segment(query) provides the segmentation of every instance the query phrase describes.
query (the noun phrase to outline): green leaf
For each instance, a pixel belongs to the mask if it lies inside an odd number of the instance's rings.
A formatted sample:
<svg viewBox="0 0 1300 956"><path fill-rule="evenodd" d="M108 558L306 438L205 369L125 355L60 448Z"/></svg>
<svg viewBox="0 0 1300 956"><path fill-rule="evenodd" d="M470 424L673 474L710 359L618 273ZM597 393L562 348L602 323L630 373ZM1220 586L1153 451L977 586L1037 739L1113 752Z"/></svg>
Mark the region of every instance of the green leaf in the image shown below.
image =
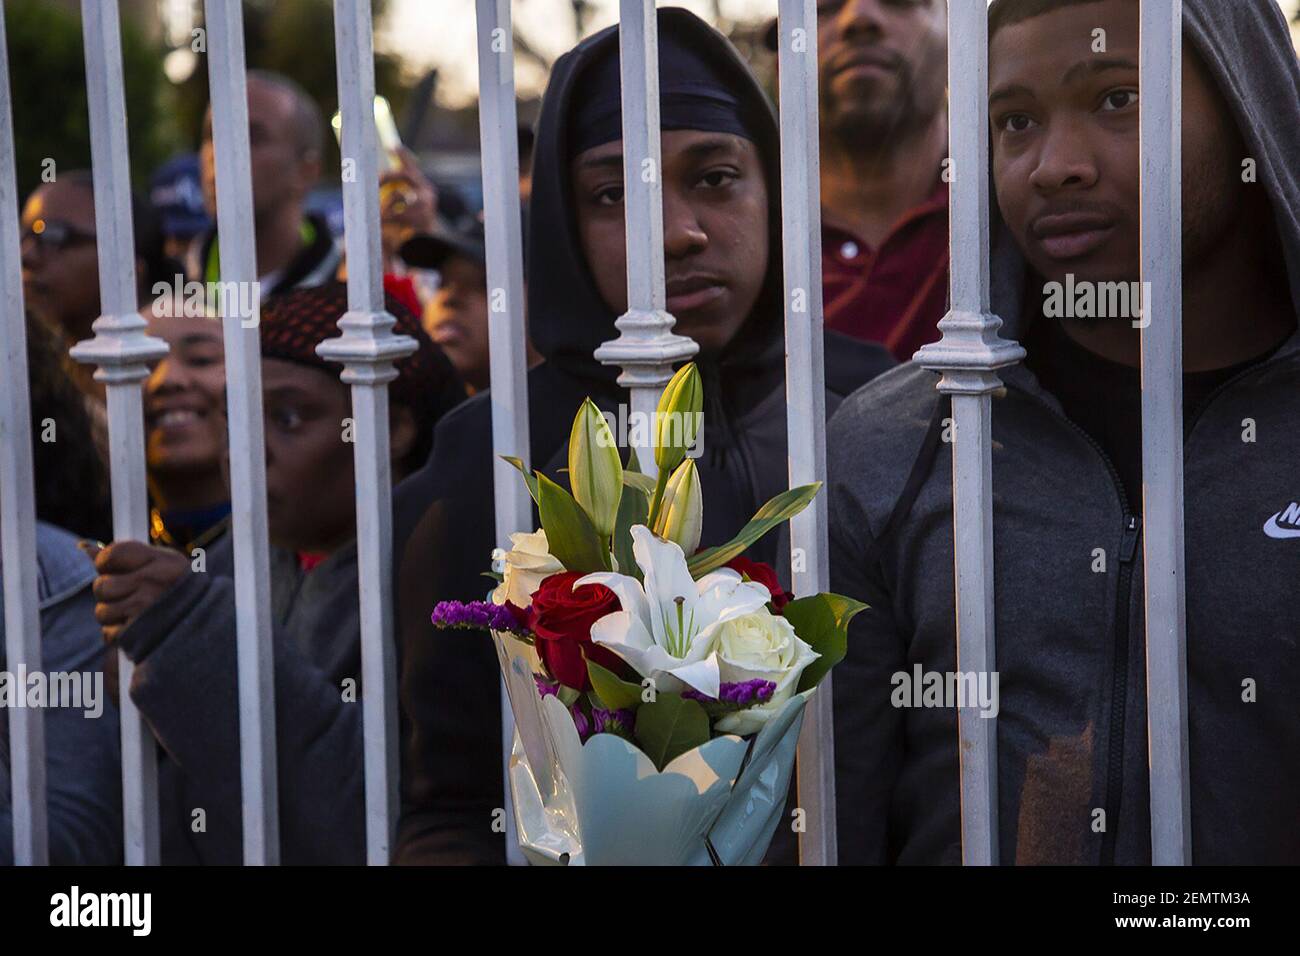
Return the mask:
<svg viewBox="0 0 1300 956"><path fill-rule="evenodd" d="M688 568L692 576L697 579L722 566L740 554L774 528L798 514L813 500L821 487L820 481L810 484L790 489L777 495L761 507L750 522L729 543L699 552L688 559Z"/></svg>
<svg viewBox="0 0 1300 956"><path fill-rule="evenodd" d="M595 693L599 699L603 708L608 710L631 709L635 710L641 706L641 686L623 680L611 671L587 658L587 670Z"/></svg>
<svg viewBox="0 0 1300 956"><path fill-rule="evenodd" d="M499 584L503 582L504 579L503 574L493 571L480 572L480 576L488 577Z"/></svg>
<svg viewBox="0 0 1300 956"><path fill-rule="evenodd" d="M580 691L562 684L558 686L556 695L561 702L566 708L571 706L578 700L581 695Z"/></svg>
<svg viewBox="0 0 1300 956"><path fill-rule="evenodd" d="M609 569L608 554L591 520L570 494L542 473L537 472L538 506L550 553L569 571L588 573Z"/></svg>
<svg viewBox="0 0 1300 956"><path fill-rule="evenodd" d="M643 580L643 574L636 561L633 552L633 543L630 530L636 524L647 525L649 506L648 497L634 487L629 487L620 501L611 547L618 564L619 573L635 577L639 581Z"/></svg>
<svg viewBox="0 0 1300 956"><path fill-rule="evenodd" d="M647 496L652 495L655 487L655 479L636 471L625 469L623 475L624 484L629 487L633 488Z"/></svg>
<svg viewBox="0 0 1300 956"><path fill-rule="evenodd" d="M653 702L643 704L638 708L635 729L636 740L642 750L660 770L678 756L707 742L710 738L710 726L708 716L698 702L685 699L675 693L660 691Z"/></svg>
<svg viewBox="0 0 1300 956"><path fill-rule="evenodd" d="M793 627L797 635L821 655L803 671L797 690L802 692L816 686L825 675L846 656L847 648L847 634L849 623L855 615L867 608L866 604L838 594L824 593L790 601L781 613Z"/></svg>
<svg viewBox="0 0 1300 956"><path fill-rule="evenodd" d="M524 463L520 458L511 456L501 456L503 460L507 462L519 470L523 476L528 488L530 494L535 503L540 504L537 480L535 476L528 471Z"/></svg>

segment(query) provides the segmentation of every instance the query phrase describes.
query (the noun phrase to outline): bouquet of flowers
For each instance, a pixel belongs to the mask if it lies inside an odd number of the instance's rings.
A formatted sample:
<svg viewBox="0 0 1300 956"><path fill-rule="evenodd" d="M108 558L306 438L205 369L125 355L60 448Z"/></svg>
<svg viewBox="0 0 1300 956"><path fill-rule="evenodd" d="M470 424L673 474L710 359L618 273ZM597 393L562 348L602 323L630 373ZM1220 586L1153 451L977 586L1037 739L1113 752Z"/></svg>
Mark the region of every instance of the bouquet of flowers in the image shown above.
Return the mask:
<svg viewBox="0 0 1300 956"><path fill-rule="evenodd" d="M728 543L699 551L704 501L694 459L687 455L700 430L703 395L698 369L689 363L667 385L659 403L651 436L658 479L641 474L633 452L625 469L607 421L588 398L575 418L568 445L568 491L540 472L531 474L515 459L541 515L541 530L511 535L512 549L495 554L493 577L499 582L487 602L441 602L433 613L434 625L491 630L517 727L509 773L519 842L531 862L571 864L756 864L762 859L782 815L805 705L820 680L845 655L848 622L865 605L831 593L795 599L782 589L772 568L742 556L747 547L806 507L820 489L817 484L790 489L774 498Z"/></svg>

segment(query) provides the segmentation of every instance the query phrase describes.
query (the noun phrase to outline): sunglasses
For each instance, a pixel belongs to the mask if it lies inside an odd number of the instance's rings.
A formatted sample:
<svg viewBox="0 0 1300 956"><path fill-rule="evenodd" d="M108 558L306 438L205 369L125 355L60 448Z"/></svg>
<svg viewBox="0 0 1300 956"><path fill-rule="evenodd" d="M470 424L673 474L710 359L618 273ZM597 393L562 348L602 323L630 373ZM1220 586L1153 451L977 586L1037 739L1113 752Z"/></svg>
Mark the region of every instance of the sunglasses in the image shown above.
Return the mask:
<svg viewBox="0 0 1300 956"><path fill-rule="evenodd" d="M22 234L21 240L25 242L30 237L43 247L59 250L76 245L95 241L96 233L81 229L66 222L55 220L36 219Z"/></svg>

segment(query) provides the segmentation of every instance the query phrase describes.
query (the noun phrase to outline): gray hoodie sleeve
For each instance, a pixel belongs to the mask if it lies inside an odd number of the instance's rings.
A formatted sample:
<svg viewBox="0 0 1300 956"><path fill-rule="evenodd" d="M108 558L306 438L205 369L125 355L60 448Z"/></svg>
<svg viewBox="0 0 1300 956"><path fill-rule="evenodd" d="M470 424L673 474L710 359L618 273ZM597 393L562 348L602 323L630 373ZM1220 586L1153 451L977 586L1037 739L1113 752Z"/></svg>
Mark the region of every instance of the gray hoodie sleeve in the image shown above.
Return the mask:
<svg viewBox="0 0 1300 956"><path fill-rule="evenodd" d="M118 714L102 685L105 648L93 615L93 597L87 584L73 595L50 606L41 613L43 671L93 675L98 687L97 707L90 709L48 708L43 711L46 745L49 862L53 864L110 865L122 862L121 799ZM13 865L10 759L7 714L0 708L0 865Z"/></svg>
<svg viewBox="0 0 1300 956"><path fill-rule="evenodd" d="M129 627L120 638L122 648L136 665L130 694L164 749L180 770L186 795L205 810L208 833L190 836L203 859L240 859L241 808L236 661L234 580L202 573L187 575ZM364 831L361 702L344 702L340 688L301 654L290 636L277 626L273 636L282 859L285 864L364 863ZM194 807L182 806L187 832ZM221 839L224 845L204 848L203 839ZM233 848L228 839L217 834L234 834Z"/></svg>
<svg viewBox="0 0 1300 956"><path fill-rule="evenodd" d="M888 845L889 815L903 749L903 713L890 704L892 674L906 669L904 641L895 624L893 605L882 578L879 561L866 562L873 539L866 517L847 494L836 495L833 489L830 501L830 546L831 590L870 604L850 625L847 656L833 671L836 795L839 857L841 864L882 864L890 862Z"/></svg>

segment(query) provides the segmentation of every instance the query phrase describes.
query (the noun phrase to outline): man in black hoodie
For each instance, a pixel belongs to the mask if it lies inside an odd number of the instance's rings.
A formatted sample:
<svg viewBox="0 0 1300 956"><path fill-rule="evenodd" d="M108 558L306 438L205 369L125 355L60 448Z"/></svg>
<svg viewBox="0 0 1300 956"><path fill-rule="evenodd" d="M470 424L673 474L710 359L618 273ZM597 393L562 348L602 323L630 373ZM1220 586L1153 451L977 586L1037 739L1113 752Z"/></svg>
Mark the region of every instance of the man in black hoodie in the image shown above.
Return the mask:
<svg viewBox="0 0 1300 956"><path fill-rule="evenodd" d="M702 546L724 542L737 532L763 502L788 486L780 241L779 136L770 104L734 48L701 20L681 9L659 9L664 240L669 311L678 318L677 330L697 339L706 400L700 476L706 502ZM436 600L483 598L494 535L490 409L486 396L478 396L439 426L430 463L396 494L402 706L409 728L403 771L403 810L395 862L502 862L505 846L492 812L503 804L498 665L488 636L434 631L428 621ZM558 476L574 414L586 395L608 412L628 403L613 370L593 360L595 347L617 335L613 322L626 307L617 27L590 37L556 62L543 103L534 161L528 242L529 333L545 361L528 374L532 466ZM847 393L892 363L882 348L828 334L826 349L827 408L833 410ZM750 557L771 562L788 579L788 544L773 536L751 549Z"/></svg>
<svg viewBox="0 0 1300 956"><path fill-rule="evenodd" d="M1135 314L1098 313L1101 285L1139 279L1139 5L1131 0L996 0L990 9L989 96L993 171L1001 220L994 232L992 310L1027 350L1026 363L1001 371L1007 389L993 402L992 449L997 711L998 849L1002 863L1145 864L1151 861L1142 545L1141 376ZM1273 0L1183 0L1183 356L1187 699L1193 863L1300 863L1300 716L1292 694L1300 679L1295 585L1300 578L1300 335L1296 334L1300 289L1300 73L1284 21ZM851 624L848 656L836 670L835 710L840 859L849 863L955 863L961 860L957 711L952 707L915 707L914 676L955 673L951 446L926 437L941 421L934 373L909 363L867 386L843 404L829 432L832 588L873 605ZM1061 288L1096 289L1092 307L1077 295L1058 313Z"/></svg>

